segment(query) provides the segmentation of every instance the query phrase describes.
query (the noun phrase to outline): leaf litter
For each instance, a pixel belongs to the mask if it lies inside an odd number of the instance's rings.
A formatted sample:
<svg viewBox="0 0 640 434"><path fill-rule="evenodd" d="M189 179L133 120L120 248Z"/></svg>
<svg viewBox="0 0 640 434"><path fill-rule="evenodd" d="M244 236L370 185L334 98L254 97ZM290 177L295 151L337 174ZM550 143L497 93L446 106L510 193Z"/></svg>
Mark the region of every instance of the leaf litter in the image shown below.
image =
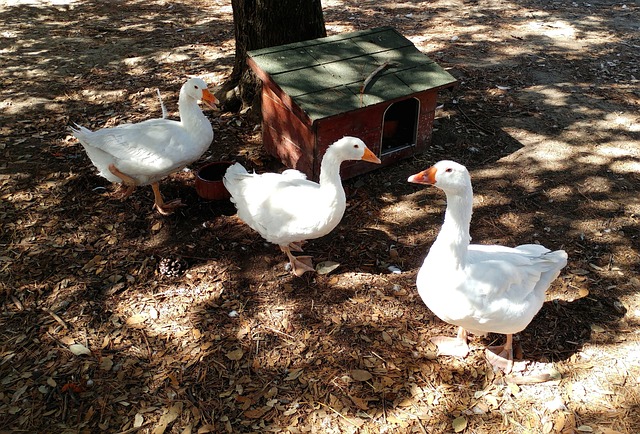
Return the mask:
<svg viewBox="0 0 640 434"><path fill-rule="evenodd" d="M481 41L468 47L459 15L502 32L499 44L522 37L519 13L502 1L500 18L486 1L450 12L448 6L424 15L370 2L323 5L331 32L351 30L343 25L357 14L364 29L391 23L462 80L462 90L452 98L445 96L437 115L432 149L423 156L346 183L349 205L343 221L332 235L309 243L307 248L326 272L297 279L284 272L281 255L233 217L233 205L201 202L193 191L193 167L162 182L166 196L183 198L191 206L166 219L153 214L151 193L141 188L124 203L109 197L114 188L98 176L65 127L74 121L96 128L161 116L155 88L161 87L170 116L175 116L176 92L185 74L204 74L217 83L229 74L233 59L231 11L226 3L209 1L177 4L124 2L118 9L96 4L75 6L86 18L118 15L118 27L100 19L75 19L64 6L4 8L3 37L19 30L22 38L10 40L16 51L4 54L20 68L5 68L1 76L7 122L1 126L0 196L3 225L0 231L0 293L3 297L0 333L0 427L27 432L199 432L443 432L634 433L640 431L637 353L637 237L639 205L628 196L637 191L638 177L613 167L576 179L576 174L544 173L547 183L569 187L570 196L539 197L534 178L505 158L500 165L514 175L506 180L485 178L476 186L484 206L476 211L474 239L509 244L539 238L546 243L564 244L572 260L535 321L519 337L515 379L492 371L482 357L483 347L500 336L473 337L471 355L463 360L436 356L428 337L455 332L428 312L414 290L415 273L441 221L442 198L435 192L418 192L404 184L407 175L442 158L458 158L479 170L513 151L513 138L498 135L503 117L538 126L565 125L562 111L517 98L531 71L544 59L546 73L561 65L571 73L607 83L570 93L589 97L589 107L606 99L624 110L639 100L625 85L633 70L625 55L594 65L545 49L545 59L527 56L486 67L463 60L492 48ZM247 115L208 114L216 132L215 143L201 161L237 159L260 171L282 168L260 148L260 131ZM48 59L54 73L44 73L21 40L61 56ZM187 272L174 276L158 272L163 258L183 258ZM634 8L605 10L597 5L588 9L623 19ZM51 99L25 107L16 91ZM505 193L509 211L491 206L496 192ZM150 44L160 52L186 51L185 61L176 54L146 56ZM521 379L548 373L548 382L528 384ZM43 14L64 25L56 27L35 19ZM608 50L619 42L602 37ZM114 67L124 57L130 70ZM540 14L534 1L525 13ZM531 130L555 138L559 132ZM578 143L585 139L577 135L567 141ZM513 23L506 31L495 23ZM29 71L21 77L8 71Z"/></svg>

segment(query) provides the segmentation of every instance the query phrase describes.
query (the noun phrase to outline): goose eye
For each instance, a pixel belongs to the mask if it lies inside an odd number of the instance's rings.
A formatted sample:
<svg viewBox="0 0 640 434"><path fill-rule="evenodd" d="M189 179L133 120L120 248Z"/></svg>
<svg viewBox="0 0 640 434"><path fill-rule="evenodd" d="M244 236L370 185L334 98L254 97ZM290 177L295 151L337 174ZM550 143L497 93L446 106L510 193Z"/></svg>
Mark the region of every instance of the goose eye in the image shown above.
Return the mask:
<svg viewBox="0 0 640 434"><path fill-rule="evenodd" d="M452 168L447 168L445 171L445 172L450 173L452 172Z"/></svg>
<svg viewBox="0 0 640 434"><path fill-rule="evenodd" d="M200 88L196 85L194 85L194 87L196 90Z"/></svg>
<svg viewBox="0 0 640 434"><path fill-rule="evenodd" d="M354 147L356 149L360 148L359 147L359 145L355 144Z"/></svg>

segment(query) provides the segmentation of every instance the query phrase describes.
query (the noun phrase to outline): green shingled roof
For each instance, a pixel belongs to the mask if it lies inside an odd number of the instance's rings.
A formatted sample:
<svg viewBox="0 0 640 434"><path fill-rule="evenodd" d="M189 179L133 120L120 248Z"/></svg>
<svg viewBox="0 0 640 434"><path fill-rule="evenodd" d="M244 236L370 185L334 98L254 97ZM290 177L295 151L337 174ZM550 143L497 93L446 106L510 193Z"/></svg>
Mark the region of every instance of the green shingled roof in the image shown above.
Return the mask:
<svg viewBox="0 0 640 434"><path fill-rule="evenodd" d="M263 71L304 110L312 121L332 116L427 90L453 86L457 80L428 57L422 53L407 39L390 26L350 33L251 51L247 53ZM372 79L363 95L361 90L366 78L386 61L389 65Z"/></svg>

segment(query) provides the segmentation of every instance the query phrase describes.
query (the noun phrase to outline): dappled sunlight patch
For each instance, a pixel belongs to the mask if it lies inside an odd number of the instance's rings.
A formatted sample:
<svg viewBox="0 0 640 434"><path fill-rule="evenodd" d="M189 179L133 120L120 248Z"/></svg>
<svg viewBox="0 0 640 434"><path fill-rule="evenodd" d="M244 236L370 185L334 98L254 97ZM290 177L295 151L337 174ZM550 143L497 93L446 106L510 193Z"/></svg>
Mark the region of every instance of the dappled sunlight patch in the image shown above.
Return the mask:
<svg viewBox="0 0 640 434"><path fill-rule="evenodd" d="M440 211L434 211L433 207L442 205L442 203L433 201L423 202L422 201L417 203L405 197L401 200L398 200L384 207L385 221L393 222L394 226L399 226L410 223L428 218L429 218ZM391 236L395 236L392 232L386 231ZM380 223L383 227L383 222Z"/></svg>
<svg viewBox="0 0 640 434"><path fill-rule="evenodd" d="M529 145L509 156L510 161L519 158L528 158L535 162L535 166L528 166L527 169L541 171L545 170L556 171L567 169L571 164L571 158L581 151L577 146L568 146L565 142L551 139L546 135L523 130L515 127L504 127L505 131L514 138L522 140L526 140Z"/></svg>
<svg viewBox="0 0 640 434"><path fill-rule="evenodd" d="M193 52L193 47L176 47L170 51L158 51L146 56L139 56L126 58L123 62L128 68L135 68L140 66L144 66L145 63L153 62L159 64L169 64L187 62L193 61L194 58L202 54L210 61L214 61L226 56L226 53L223 53L217 50L207 50L196 53Z"/></svg>
<svg viewBox="0 0 640 434"><path fill-rule="evenodd" d="M8 115L19 115L39 107L45 110L49 110L57 112L60 112L63 107L63 105L46 97L38 97L23 95L25 96L14 97L8 100L0 102L0 108Z"/></svg>
<svg viewBox="0 0 640 434"><path fill-rule="evenodd" d="M474 193L473 203L473 207L476 211L486 207L504 206L512 202L512 198L508 195L500 192L497 188L492 186L491 189L492 191L488 193L481 193L476 190Z"/></svg>
<svg viewBox="0 0 640 434"><path fill-rule="evenodd" d="M640 124L634 120L632 112L626 113L602 113L598 116L585 121L577 121L575 125L572 129L579 130L586 132L599 132L599 134L613 134L621 132L627 132L632 133L640 130Z"/></svg>
<svg viewBox="0 0 640 434"><path fill-rule="evenodd" d="M112 102L121 101L129 93L123 89L110 90L104 89L83 89L80 94L81 94L81 100L85 101L89 100L96 101Z"/></svg>
<svg viewBox="0 0 640 434"><path fill-rule="evenodd" d="M545 189L545 195L549 197L548 202L549 203L559 202L564 201L568 201L573 199L572 197L575 193L574 189L571 186L563 185Z"/></svg>
<svg viewBox="0 0 640 434"><path fill-rule="evenodd" d="M580 194L585 195L587 199L596 199L589 196L590 194L605 193L609 193L614 191L615 185L614 181L609 177L597 175L592 175L583 177L580 183L576 186ZM618 205L609 199L604 206L611 207L615 207ZM598 202L598 206L602 206L602 202ZM601 196L600 199L604 199Z"/></svg>
<svg viewBox="0 0 640 434"><path fill-rule="evenodd" d="M54 6L67 6L79 3L79 0L4 0L4 3L8 6L23 6L44 7L53 5Z"/></svg>
<svg viewBox="0 0 640 434"><path fill-rule="evenodd" d="M627 357L638 352L638 342L634 342L632 345L624 344L611 355L605 350L606 346L595 344L587 344L579 356L574 358L570 371L565 371L568 407L580 414L587 414L591 412L610 413L612 417L621 416L633 410L627 405L621 404L637 402L639 396L637 387L629 386L638 384L638 367L628 361L633 360ZM605 374L602 370L597 368L609 365L612 369Z"/></svg>
<svg viewBox="0 0 640 434"><path fill-rule="evenodd" d="M346 33L347 33L355 31L356 29L353 25L347 24L328 24L326 25L327 33L335 34Z"/></svg>
<svg viewBox="0 0 640 434"><path fill-rule="evenodd" d="M631 113L614 113L612 114L608 114L606 118L611 121L612 121L613 125L621 126L622 127L630 132L640 132L640 121L637 116Z"/></svg>
<svg viewBox="0 0 640 434"><path fill-rule="evenodd" d="M568 99L571 95L564 92L559 88L555 86L554 87L546 86L539 86L534 88L530 88L529 91L535 92L537 95L542 96L542 103L545 103L549 106L566 106L568 103Z"/></svg>
<svg viewBox="0 0 640 434"><path fill-rule="evenodd" d="M568 22L560 20L554 21L533 21L526 24L526 27L529 31L531 35L542 35L554 39L562 40L568 38L575 39L576 31L574 25Z"/></svg>
<svg viewBox="0 0 640 434"><path fill-rule="evenodd" d="M325 275L308 273L298 278L283 270L284 256L232 216L233 204L201 201L192 189L192 173L182 172L165 181L167 198L183 197L188 205L170 217L160 217L151 208L151 189L141 187L123 203L109 196L116 188L97 176L79 144L66 131L71 121L98 128L160 116L156 87L174 115L180 82L187 74L203 74L210 85L222 83L232 70L234 47L231 4L227 1L173 2L65 2L24 0L1 4L4 68L0 74L0 108L7 119L0 128L0 295L1 412L9 430L29 432L208 432L437 433L466 432L634 434L638 432L640 284L637 278L639 216L636 96L635 5L541 3L432 1L387 3L372 0L323 2L329 35L386 25L394 26L460 80L460 88L439 95L433 141L426 153L347 182L348 209L336 231L305 246L317 261L339 261L340 267ZM491 370L482 353L489 340L473 336L466 359L438 355L430 337L455 334L455 328L438 320L421 302L415 286L416 274L441 225L447 202L437 188L407 184L406 177L442 159L453 159L469 166L477 193L471 231L475 242L511 245L532 241L568 250L569 263L552 288L539 317L518 336L524 354L515 356L517 373L558 371L562 376L546 383L515 385ZM262 146L260 126L248 114L206 112L215 129L214 142L200 163L233 158L261 171L284 169ZM171 277L160 270L164 259L182 257L187 265Z"/></svg>
<svg viewBox="0 0 640 434"><path fill-rule="evenodd" d="M636 174L640 173L640 151L631 141L609 141L608 143L598 146L595 153L605 159L605 164L612 170L617 173L625 173Z"/></svg>

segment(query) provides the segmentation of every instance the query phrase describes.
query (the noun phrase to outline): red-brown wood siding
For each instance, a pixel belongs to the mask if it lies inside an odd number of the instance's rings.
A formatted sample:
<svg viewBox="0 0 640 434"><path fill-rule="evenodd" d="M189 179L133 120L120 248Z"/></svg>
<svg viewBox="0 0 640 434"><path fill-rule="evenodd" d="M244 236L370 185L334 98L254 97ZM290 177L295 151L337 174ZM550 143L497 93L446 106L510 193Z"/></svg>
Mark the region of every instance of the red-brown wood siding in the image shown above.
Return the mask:
<svg viewBox="0 0 640 434"><path fill-rule="evenodd" d="M268 86L263 86L262 97L262 105L263 119L262 123L263 137L263 144L267 152L281 160L286 166L302 171L312 178L313 170L313 159L309 157L313 155L314 136L312 130L297 117L292 112Z"/></svg>

